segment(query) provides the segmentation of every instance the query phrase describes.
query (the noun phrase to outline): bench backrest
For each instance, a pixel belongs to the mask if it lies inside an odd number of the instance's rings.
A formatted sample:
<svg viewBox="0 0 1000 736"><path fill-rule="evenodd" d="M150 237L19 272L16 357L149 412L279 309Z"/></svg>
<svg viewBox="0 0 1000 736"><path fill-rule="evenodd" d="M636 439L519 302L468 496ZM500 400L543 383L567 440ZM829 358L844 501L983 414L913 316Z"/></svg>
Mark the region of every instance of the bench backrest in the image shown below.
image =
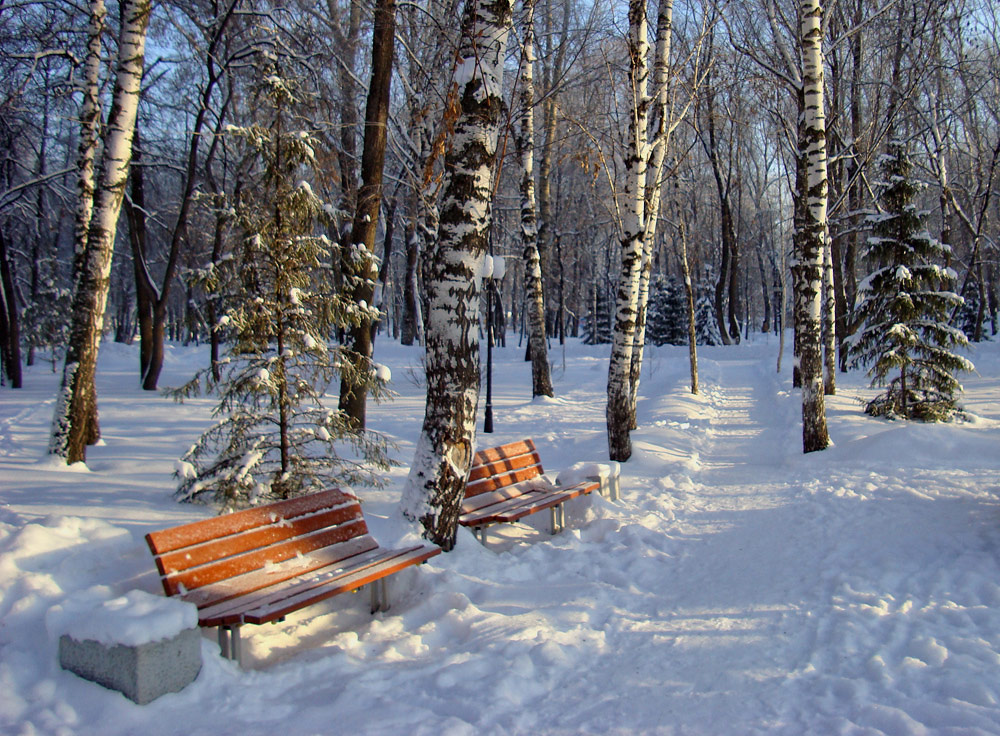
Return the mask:
<svg viewBox="0 0 1000 736"><path fill-rule="evenodd" d="M224 580L352 539L357 541L344 547L346 558L378 547L376 541L369 536L358 498L337 489L317 493L146 534L146 540L154 557L167 595L171 596Z"/></svg>
<svg viewBox="0 0 1000 736"><path fill-rule="evenodd" d="M532 479L544 473L538 453L532 440L528 439L492 448L481 450L475 454L465 491L465 498L495 491L520 482Z"/></svg>

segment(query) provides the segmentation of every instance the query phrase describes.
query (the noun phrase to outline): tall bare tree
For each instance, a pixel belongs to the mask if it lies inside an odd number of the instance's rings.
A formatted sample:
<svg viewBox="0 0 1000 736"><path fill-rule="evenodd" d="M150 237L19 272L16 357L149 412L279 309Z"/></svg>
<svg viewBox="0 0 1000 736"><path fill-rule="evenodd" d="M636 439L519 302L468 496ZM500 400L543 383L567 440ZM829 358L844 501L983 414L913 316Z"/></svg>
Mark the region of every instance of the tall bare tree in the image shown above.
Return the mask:
<svg viewBox="0 0 1000 736"><path fill-rule="evenodd" d="M646 0L630 0L628 12L629 26L627 44L630 66L630 83L634 104L629 121L629 146L626 153L626 180L622 192L622 234L621 239L622 265L617 288L612 346L607 387L606 418L610 460L625 461L632 455L630 432L632 427L630 374L638 314L638 303L646 222L646 190L649 155L648 146L648 121L650 102L648 87L648 62L649 48Z"/></svg>
<svg viewBox="0 0 1000 736"><path fill-rule="evenodd" d="M353 364L354 373L368 373L373 353L373 327L376 317L373 305L378 266L374 254L377 225L381 200L392 70L396 9L395 0L376 0L372 53L372 73L367 99L362 160L362 180L349 243L341 246L346 250L344 276L351 280L345 285L352 293L354 303L369 305L370 316L351 328L345 346L345 355ZM354 382L349 371L341 381L340 408L362 429L366 420L366 381Z"/></svg>
<svg viewBox="0 0 1000 736"><path fill-rule="evenodd" d="M827 196L828 192L822 19L823 11L821 0L800 0L800 46L802 77L802 109L799 117L796 220L792 271L797 273L795 300L796 334L800 351L799 364L802 388L803 452L823 450L830 444L825 415L822 339L822 306L824 261L827 244Z"/></svg>
<svg viewBox="0 0 1000 736"><path fill-rule="evenodd" d="M80 257L80 267L72 301L72 318L60 389L56 399L49 449L51 454L64 458L68 464L84 460L96 416L96 395L94 379L108 296L114 241L131 159L133 137L143 71L146 34L151 12L151 0L122 0L116 77L97 186L94 193L93 212L84 249Z"/></svg>
<svg viewBox="0 0 1000 736"><path fill-rule="evenodd" d="M519 24L522 30L522 40L520 84L520 120L515 133L515 142L521 165L520 189L521 199L521 237L525 276L525 287L529 328L529 349L532 365L532 396L554 396L546 342L545 315L542 274L539 251L534 174L535 147L534 142L534 65L535 61L534 0L522 0Z"/></svg>
<svg viewBox="0 0 1000 736"><path fill-rule="evenodd" d="M461 502L474 451L475 425L480 382L478 328L481 285L479 277L491 222L491 180L503 110L502 87L504 54L511 20L510 0L466 0L462 17L462 36L455 82L459 111L445 164L445 179L438 237L434 249L426 254L423 271L429 304L426 320L426 360L427 394L425 415L409 477L403 492L402 507L405 515L422 523L425 537L448 550L454 547Z"/></svg>

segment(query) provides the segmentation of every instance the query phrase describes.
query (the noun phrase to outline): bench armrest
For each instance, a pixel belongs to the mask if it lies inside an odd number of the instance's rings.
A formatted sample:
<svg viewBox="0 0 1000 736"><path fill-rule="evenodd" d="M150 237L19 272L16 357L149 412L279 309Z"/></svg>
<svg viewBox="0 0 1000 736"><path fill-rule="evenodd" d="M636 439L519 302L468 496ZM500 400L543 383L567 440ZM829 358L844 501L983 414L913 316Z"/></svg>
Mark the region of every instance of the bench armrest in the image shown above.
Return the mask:
<svg viewBox="0 0 1000 736"><path fill-rule="evenodd" d="M601 483L600 493L607 496L612 500L619 500L619 488L620 466L618 462L605 463L585 462L579 462L558 473L556 484L561 487L572 486L585 481L593 481Z"/></svg>

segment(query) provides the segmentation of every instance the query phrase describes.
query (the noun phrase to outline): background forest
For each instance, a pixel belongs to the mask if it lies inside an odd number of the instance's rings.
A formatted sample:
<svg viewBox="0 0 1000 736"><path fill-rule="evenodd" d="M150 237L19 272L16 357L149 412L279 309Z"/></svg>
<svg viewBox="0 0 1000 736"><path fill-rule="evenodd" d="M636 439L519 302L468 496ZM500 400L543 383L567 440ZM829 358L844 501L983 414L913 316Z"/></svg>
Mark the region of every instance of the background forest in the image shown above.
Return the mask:
<svg viewBox="0 0 1000 736"><path fill-rule="evenodd" d="M501 335L530 332L533 260L523 255L523 151L531 145L545 333L551 341L581 335L589 344L612 341L619 274L628 264L627 212L636 112L658 98L648 124L662 126L670 139L660 147L662 202L647 211L655 226L649 259L648 342L683 343L684 281L689 280L699 342L731 344L782 327L790 304L794 210L805 79L798 4L771 0L633 4L542 0L518 9L504 64L505 97L492 190L489 253L508 257L494 312ZM239 216L267 178L245 131L272 123L256 89L268 73L295 81L296 94L284 113L308 139L310 166L294 173L326 208L321 219L331 278L349 298L367 272L377 283L368 300L381 311L377 329L408 345L422 340L427 303L422 259L437 237L444 167L460 112L449 90L465 81L456 2L408 2L395 9L395 45L381 201L375 217L361 216L362 157L376 9L364 0L158 0L151 7L130 172L111 264L106 329L120 342L141 341L139 373L144 389L157 389L165 340L205 343L216 366L227 331L220 326L224 295L206 288L210 274L232 260L242 237ZM848 368L850 339L863 327L859 286L878 264L866 262L866 241L878 223L889 143L907 154L913 210L930 236L942 243L942 264L965 303L951 302L945 320L976 342L997 333L997 242L1000 200L995 191L1000 142L1000 16L988 0L841 0L822 7L821 41L828 184L828 245L824 271L828 345L836 343L839 368ZM6 0L0 4L0 251L4 380L18 386L21 363L58 359L68 337L80 166L89 115L108 109L126 10L142 3L109 3L95 31L96 1ZM635 7L650 18L650 37L670 60L647 91L636 86ZM359 266L352 242L361 222L376 222L374 259ZM827 392L833 390L834 350L827 349ZM526 68L525 38L534 41L533 76ZM335 337L353 344L360 338L341 329Z"/></svg>

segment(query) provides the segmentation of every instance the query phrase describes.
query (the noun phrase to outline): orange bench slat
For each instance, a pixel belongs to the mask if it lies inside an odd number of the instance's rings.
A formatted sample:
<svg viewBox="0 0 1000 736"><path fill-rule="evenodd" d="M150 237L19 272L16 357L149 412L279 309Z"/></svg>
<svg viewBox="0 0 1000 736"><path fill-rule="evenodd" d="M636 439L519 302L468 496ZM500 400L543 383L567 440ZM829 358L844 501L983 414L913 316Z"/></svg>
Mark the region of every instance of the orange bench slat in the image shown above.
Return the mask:
<svg viewBox="0 0 1000 736"><path fill-rule="evenodd" d="M263 624L277 619L291 612L341 593L351 591L412 565L419 564L442 552L439 547L420 546L406 549L383 551L380 556L368 563L334 578L313 583L308 580L293 580L285 591L262 591L265 595L247 600L242 612L238 613L240 622L252 624ZM204 625L219 625L206 621Z"/></svg>
<svg viewBox="0 0 1000 736"><path fill-rule="evenodd" d="M289 519L346 504L360 505L356 497L338 489L329 490L194 522L147 534L146 539L151 551L155 556L273 523L281 519Z"/></svg>
<svg viewBox="0 0 1000 736"><path fill-rule="evenodd" d="M326 527L340 525L350 521L358 522L351 527L355 536L359 536L368 533L359 506L351 504L291 519L286 518L271 524L160 555L159 559L161 574L170 575L214 561L267 547L283 541L306 535Z"/></svg>
<svg viewBox="0 0 1000 736"><path fill-rule="evenodd" d="M573 498L583 495L599 488L599 484L589 484L589 489L586 484L566 489L558 489L550 493L543 492L536 494L537 498L522 506L508 509L498 510L494 518L500 522L511 522L516 521L528 515L553 507Z"/></svg>
<svg viewBox="0 0 1000 736"><path fill-rule="evenodd" d="M324 567L335 568L339 565L348 565L352 559L379 550L378 545L372 537L366 535L313 551L306 556L296 557L259 569L229 578L225 578L204 586L180 594L181 599L194 604L200 609L244 596L288 580L306 575Z"/></svg>
<svg viewBox="0 0 1000 736"><path fill-rule="evenodd" d="M465 493L466 498L480 494L496 491L538 477L540 466L533 466L525 469L509 471L496 476L492 476L467 484Z"/></svg>
<svg viewBox="0 0 1000 736"><path fill-rule="evenodd" d="M169 595L179 593L182 587L188 591L213 583L257 570L310 552L355 538L365 538L366 534L357 532L364 524L364 519L351 521L304 536L296 537L253 551L225 558L163 577L163 584Z"/></svg>
<svg viewBox="0 0 1000 736"><path fill-rule="evenodd" d="M341 559L332 562L324 557L323 549L310 556L307 566L298 568L293 576L279 575L278 579L259 572L248 575L246 580L235 579L197 590L183 599L194 603L199 594L209 594L217 597L210 600L200 597L199 622L202 626L239 623L246 611L269 601L288 597L293 592L329 583L377 563L391 553L376 546L345 560Z"/></svg>
<svg viewBox="0 0 1000 736"><path fill-rule="evenodd" d="M517 496L493 504L462 515L459 523L468 526L506 521L514 521L536 511L543 510L551 505L556 505L572 496L566 496L558 489L543 490L539 489L527 491ZM532 509L523 514L513 515L525 508ZM551 500L552 504L544 504Z"/></svg>
<svg viewBox="0 0 1000 736"><path fill-rule="evenodd" d="M473 466L479 465L537 452L532 439L524 440L510 443L500 446L481 450L476 453L473 460Z"/></svg>
<svg viewBox="0 0 1000 736"><path fill-rule="evenodd" d="M541 467L541 461L537 453L530 453L481 464L474 465L471 469L469 474L468 483L509 470L515 470L525 468L533 465L538 467L538 474L544 472Z"/></svg>

